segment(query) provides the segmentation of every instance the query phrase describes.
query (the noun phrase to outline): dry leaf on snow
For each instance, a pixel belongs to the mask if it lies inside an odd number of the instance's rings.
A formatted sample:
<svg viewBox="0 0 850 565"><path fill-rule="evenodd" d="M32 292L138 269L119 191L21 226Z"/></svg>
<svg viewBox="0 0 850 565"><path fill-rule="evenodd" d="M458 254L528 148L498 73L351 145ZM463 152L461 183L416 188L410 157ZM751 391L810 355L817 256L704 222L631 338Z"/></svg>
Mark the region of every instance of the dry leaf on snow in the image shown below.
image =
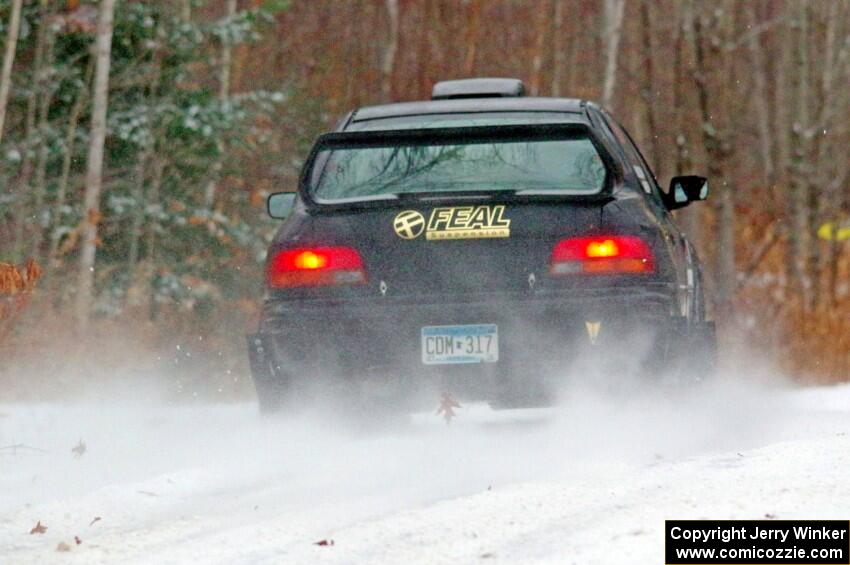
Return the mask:
<svg viewBox="0 0 850 565"><path fill-rule="evenodd" d="M75 447L71 448L71 451L77 459L83 456L86 451L87 447L81 438L79 442Z"/></svg>

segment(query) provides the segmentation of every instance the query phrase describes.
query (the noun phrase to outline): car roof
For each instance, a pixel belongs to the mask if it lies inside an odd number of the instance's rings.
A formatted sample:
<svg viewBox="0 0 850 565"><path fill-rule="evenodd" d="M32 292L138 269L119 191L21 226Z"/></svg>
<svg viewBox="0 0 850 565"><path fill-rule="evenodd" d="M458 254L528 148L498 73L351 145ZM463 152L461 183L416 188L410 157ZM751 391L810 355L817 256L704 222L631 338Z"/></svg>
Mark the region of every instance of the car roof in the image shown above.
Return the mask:
<svg viewBox="0 0 850 565"><path fill-rule="evenodd" d="M355 122L368 120L430 114L510 112L557 112L570 113L585 117L588 104L585 100L569 98L517 97L490 97L488 98L468 98L407 102L363 107L353 112L349 120Z"/></svg>

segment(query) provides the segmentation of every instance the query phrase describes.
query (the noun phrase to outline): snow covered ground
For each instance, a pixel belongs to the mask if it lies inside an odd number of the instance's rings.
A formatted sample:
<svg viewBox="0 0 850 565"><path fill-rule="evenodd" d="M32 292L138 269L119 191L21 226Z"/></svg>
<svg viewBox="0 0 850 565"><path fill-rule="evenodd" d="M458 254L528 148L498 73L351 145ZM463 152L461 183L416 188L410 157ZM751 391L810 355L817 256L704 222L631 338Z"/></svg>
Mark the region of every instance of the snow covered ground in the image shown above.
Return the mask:
<svg viewBox="0 0 850 565"><path fill-rule="evenodd" d="M174 407L129 398L71 405L0 405L0 563L463 563L662 563L664 518L850 518L850 386L808 389L746 384L730 379L693 392L572 390L558 408L545 411L492 412L485 406L463 407L456 422L446 427L435 415L420 415L390 430L356 430L344 422L321 416L308 420L260 419L254 405ZM38 521L48 529L42 534L29 534ZM69 550L56 551L61 541Z"/></svg>

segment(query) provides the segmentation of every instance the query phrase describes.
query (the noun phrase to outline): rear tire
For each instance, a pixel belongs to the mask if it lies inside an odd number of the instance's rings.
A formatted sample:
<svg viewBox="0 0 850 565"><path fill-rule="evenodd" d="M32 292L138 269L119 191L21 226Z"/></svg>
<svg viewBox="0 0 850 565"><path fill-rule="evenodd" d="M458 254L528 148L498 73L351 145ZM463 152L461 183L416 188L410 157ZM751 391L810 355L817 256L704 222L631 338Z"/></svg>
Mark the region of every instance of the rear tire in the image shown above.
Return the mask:
<svg viewBox="0 0 850 565"><path fill-rule="evenodd" d="M694 374L693 379L699 381L704 381L712 378L715 374L717 361L717 344L715 323L712 321L706 321L694 328L691 335L691 345L693 353L693 361L692 365Z"/></svg>
<svg viewBox="0 0 850 565"><path fill-rule="evenodd" d="M687 339L683 341L672 335L670 346L673 350L671 354L671 373L675 380L683 384L694 384L704 382L713 378L716 367L716 351L717 353L715 326L713 320L692 325L687 331Z"/></svg>
<svg viewBox="0 0 850 565"><path fill-rule="evenodd" d="M265 415L269 415L279 413L288 399L288 388L286 381L289 379L283 379L279 374L276 379L274 376L266 377L259 377L255 375L253 379L257 396L260 412Z"/></svg>
<svg viewBox="0 0 850 565"><path fill-rule="evenodd" d="M260 411L262 415L291 414L298 414L305 411L341 419L348 424L365 429L389 427L409 421L409 413L403 405L390 399L372 397L362 391L358 382L347 381L339 377L334 378L330 381L306 383L279 368L273 371L271 369L263 376L254 375L254 383Z"/></svg>

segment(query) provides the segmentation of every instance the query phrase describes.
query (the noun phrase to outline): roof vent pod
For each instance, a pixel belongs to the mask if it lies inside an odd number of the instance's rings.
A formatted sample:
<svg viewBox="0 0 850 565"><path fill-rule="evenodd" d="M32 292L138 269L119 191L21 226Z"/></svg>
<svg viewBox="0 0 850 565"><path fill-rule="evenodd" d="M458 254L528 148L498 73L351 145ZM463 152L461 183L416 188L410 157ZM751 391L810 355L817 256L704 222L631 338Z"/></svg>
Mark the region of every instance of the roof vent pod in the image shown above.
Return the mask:
<svg viewBox="0 0 850 565"><path fill-rule="evenodd" d="M475 79L468 79L444 81L435 84L432 91L432 100L480 98L519 97L524 96L525 88L523 83L520 79L504 78L477 78Z"/></svg>

